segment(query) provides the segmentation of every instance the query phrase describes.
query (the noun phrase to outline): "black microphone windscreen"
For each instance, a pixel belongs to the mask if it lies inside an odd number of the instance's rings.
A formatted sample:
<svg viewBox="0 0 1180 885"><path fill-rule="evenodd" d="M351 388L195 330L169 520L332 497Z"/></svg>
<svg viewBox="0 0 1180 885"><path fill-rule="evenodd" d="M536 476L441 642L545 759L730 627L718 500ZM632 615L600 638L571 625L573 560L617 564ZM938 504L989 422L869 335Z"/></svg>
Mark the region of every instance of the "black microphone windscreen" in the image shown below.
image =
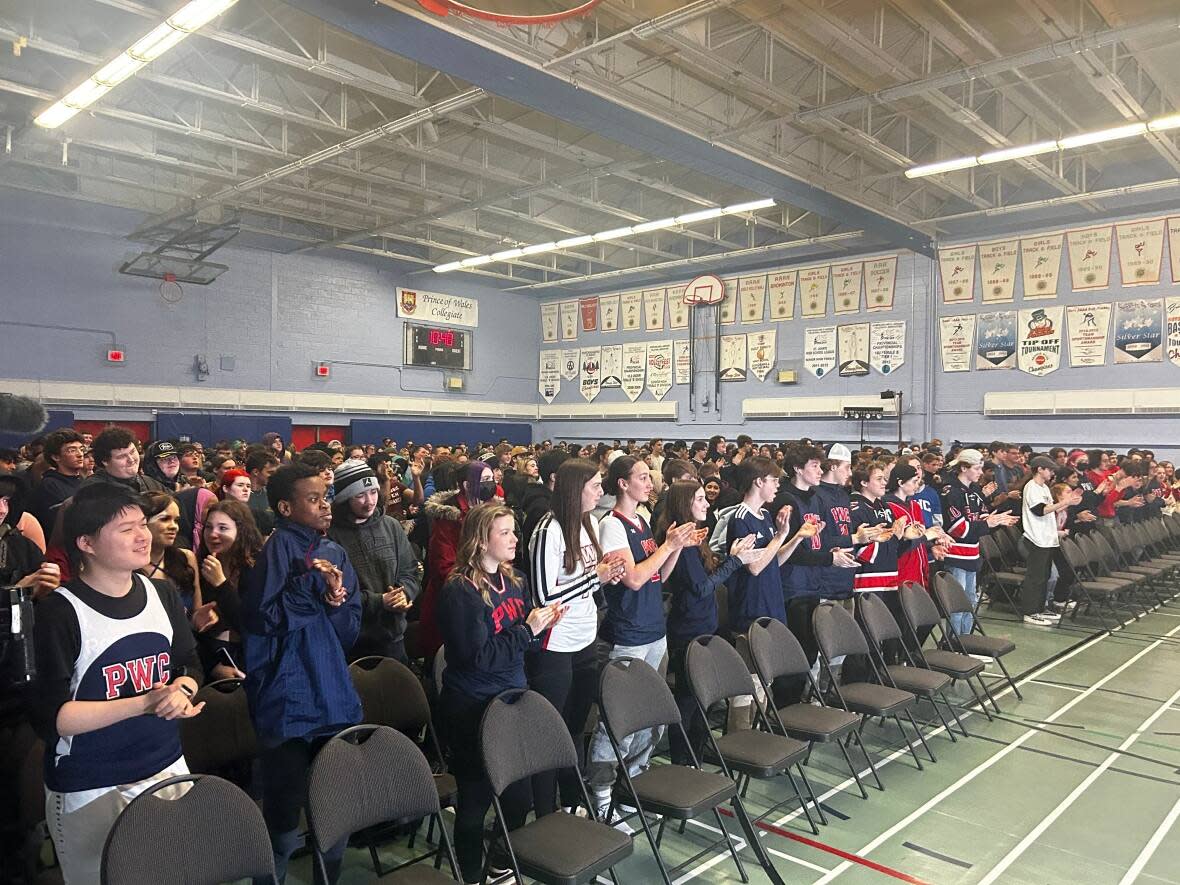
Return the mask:
<svg viewBox="0 0 1180 885"><path fill-rule="evenodd" d="M48 420L47 412L39 402L26 397L9 394L0 394L0 431L16 433L36 433L44 427Z"/></svg>

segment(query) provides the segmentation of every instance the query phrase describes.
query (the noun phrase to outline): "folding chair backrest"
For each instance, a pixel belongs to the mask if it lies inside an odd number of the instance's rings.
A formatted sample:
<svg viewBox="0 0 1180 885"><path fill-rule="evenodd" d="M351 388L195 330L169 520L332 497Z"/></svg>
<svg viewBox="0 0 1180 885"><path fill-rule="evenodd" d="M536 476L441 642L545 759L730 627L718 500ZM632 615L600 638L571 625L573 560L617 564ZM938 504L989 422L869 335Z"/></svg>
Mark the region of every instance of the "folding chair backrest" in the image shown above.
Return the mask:
<svg viewBox="0 0 1180 885"><path fill-rule="evenodd" d="M901 607L912 628L915 632L940 624L941 616L935 604L926 590L913 582L908 581L902 583L899 589Z"/></svg>
<svg viewBox="0 0 1180 885"><path fill-rule="evenodd" d="M883 601L878 597L872 594L864 594L858 601L858 611L867 635L874 645L879 648L884 642L891 639L902 640L903 636L899 625Z"/></svg>
<svg viewBox="0 0 1180 885"><path fill-rule="evenodd" d="M213 773L239 762L252 759L257 754L257 739L250 716L243 681L238 679L226 679L212 682L202 687L194 698L194 703L206 703L201 715L179 721L180 736L185 758L190 771L196 773Z"/></svg>
<svg viewBox="0 0 1180 885"><path fill-rule="evenodd" d="M600 684L600 711L617 740L643 729L667 726L680 722L679 710L667 683L657 670L642 660L627 658L618 658L607 663L602 672Z"/></svg>
<svg viewBox="0 0 1180 885"><path fill-rule="evenodd" d="M698 637L689 643L686 653L686 669L691 689L701 706L706 711L722 700L751 694L752 684L749 669L736 649L720 636L710 635Z"/></svg>
<svg viewBox="0 0 1180 885"><path fill-rule="evenodd" d="M497 796L513 783L538 773L561 769L576 768L578 763L575 746L562 716L545 697L534 690L505 692L493 699L485 710L480 727L480 742L486 773Z"/></svg>
<svg viewBox="0 0 1180 885"><path fill-rule="evenodd" d="M800 643L791 631L780 621L766 616L758 619L751 625L747 634L751 656L756 670L763 681L768 685L779 677L800 675L810 671L810 665Z"/></svg>
<svg viewBox="0 0 1180 885"><path fill-rule="evenodd" d="M272 851L266 825L259 808L247 794L228 781L209 775L185 775L160 781L136 797L117 818L108 835L101 858L101 880L104 885L136 885L148 882L169 885L198 882L227 882L247 878L273 878L275 872ZM187 782L192 786L179 798L169 800L156 794L162 789Z"/></svg>
<svg viewBox="0 0 1180 885"><path fill-rule="evenodd" d="M312 764L308 785L308 806L309 824L320 850L328 849L350 833L384 822L419 818L440 812L438 793L430 766L420 749L409 737L388 726L360 725L346 729L324 744Z"/></svg>
<svg viewBox="0 0 1180 885"><path fill-rule="evenodd" d="M1101 548L1096 537L1091 533L1086 532L1076 536L1076 541L1089 562L1103 572L1112 570L1112 563L1108 561Z"/></svg>
<svg viewBox="0 0 1180 885"><path fill-rule="evenodd" d="M1118 566L1118 554L1104 535L1098 532L1087 533L1101 552L1104 561L1110 565L1112 569Z"/></svg>
<svg viewBox="0 0 1180 885"><path fill-rule="evenodd" d="M869 649L863 633L853 618L839 605L820 605L813 613L813 627L817 641L825 656L830 660L842 655L857 654L869 654Z"/></svg>
<svg viewBox="0 0 1180 885"><path fill-rule="evenodd" d="M401 662L389 657L372 656L357 660L348 667L353 684L362 703L365 724L386 725L417 739L430 721L431 713L426 693L416 675Z"/></svg>
<svg viewBox="0 0 1180 885"><path fill-rule="evenodd" d="M1062 539L1061 548L1068 564L1075 570L1080 569L1088 570L1089 563L1085 554L1073 539L1069 537Z"/></svg>
<svg viewBox="0 0 1180 885"><path fill-rule="evenodd" d="M983 558L988 564L994 568L1002 564L1002 558L998 543L992 536L986 535L981 538L979 544L981 554Z"/></svg>
<svg viewBox="0 0 1180 885"><path fill-rule="evenodd" d="M936 599L943 612L948 615L959 613L973 612L973 606L959 582L947 572L941 571L935 574L933 583Z"/></svg>

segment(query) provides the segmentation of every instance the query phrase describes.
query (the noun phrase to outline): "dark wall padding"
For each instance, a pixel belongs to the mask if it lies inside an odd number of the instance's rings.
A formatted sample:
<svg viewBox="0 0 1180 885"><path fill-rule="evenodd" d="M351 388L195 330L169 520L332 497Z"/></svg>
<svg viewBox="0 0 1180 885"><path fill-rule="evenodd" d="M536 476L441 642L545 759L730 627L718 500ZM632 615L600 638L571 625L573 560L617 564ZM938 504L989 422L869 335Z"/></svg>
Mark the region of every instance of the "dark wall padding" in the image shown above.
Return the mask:
<svg viewBox="0 0 1180 885"><path fill-rule="evenodd" d="M156 422L156 438L178 440L184 437L208 444L221 440L241 439L250 442L259 442L264 434L271 431L278 432L287 443L291 440L292 421L289 417L246 414L211 414L168 412L159 412Z"/></svg>

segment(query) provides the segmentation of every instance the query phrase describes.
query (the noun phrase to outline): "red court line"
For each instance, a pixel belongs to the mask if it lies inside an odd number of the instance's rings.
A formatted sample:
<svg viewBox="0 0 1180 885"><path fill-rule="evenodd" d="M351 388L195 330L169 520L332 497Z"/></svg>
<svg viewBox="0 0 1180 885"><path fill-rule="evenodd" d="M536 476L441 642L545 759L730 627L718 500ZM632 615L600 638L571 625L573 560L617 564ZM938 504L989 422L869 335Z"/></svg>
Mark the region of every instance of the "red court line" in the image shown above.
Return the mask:
<svg viewBox="0 0 1180 885"><path fill-rule="evenodd" d="M792 832L763 821L755 821L755 826L774 834L795 841L836 856L849 862L857 864L902 881L915 885L931 885L926 881L838 848ZM728 809L718 809L721 813L728 817L734 817L733 812Z"/></svg>

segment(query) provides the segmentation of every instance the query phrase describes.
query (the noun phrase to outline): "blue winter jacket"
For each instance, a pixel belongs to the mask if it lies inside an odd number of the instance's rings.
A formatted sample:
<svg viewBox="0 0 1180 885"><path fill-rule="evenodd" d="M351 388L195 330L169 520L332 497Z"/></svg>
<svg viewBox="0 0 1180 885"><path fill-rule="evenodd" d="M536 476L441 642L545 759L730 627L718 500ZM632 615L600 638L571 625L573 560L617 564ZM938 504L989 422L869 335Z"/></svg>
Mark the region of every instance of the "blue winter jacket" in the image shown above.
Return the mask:
<svg viewBox="0 0 1180 885"><path fill-rule="evenodd" d="M357 577L343 548L314 530L281 517L253 567L245 573L242 582L242 617L247 699L255 730L262 746L270 748L291 739L308 739L333 734L362 720L362 708L349 676L345 654L357 639L361 618L361 597ZM326 580L311 564L314 559L324 559L341 568L348 597L336 608L325 603Z"/></svg>

